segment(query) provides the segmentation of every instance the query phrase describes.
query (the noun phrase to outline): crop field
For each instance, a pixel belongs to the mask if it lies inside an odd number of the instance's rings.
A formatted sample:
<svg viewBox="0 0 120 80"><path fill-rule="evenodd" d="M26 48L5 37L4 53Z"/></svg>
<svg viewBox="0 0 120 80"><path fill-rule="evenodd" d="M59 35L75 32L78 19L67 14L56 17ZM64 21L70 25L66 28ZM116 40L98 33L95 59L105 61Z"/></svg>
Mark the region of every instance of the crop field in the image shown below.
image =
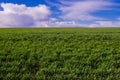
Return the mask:
<svg viewBox="0 0 120 80"><path fill-rule="evenodd" d="M0 29L0 80L120 80L120 28L29 28L31 29L25 28L18 28L20 29L14 28L9 29L5 28L7 29Z"/></svg>

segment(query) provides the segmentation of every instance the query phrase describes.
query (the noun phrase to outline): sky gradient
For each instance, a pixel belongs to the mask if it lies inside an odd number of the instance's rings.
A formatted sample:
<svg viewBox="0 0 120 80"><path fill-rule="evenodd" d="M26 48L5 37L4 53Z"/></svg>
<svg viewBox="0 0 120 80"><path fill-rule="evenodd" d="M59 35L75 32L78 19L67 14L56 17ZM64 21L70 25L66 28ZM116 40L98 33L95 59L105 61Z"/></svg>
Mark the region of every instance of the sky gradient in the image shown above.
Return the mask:
<svg viewBox="0 0 120 80"><path fill-rule="evenodd" d="M8 27L120 27L120 0L0 0L0 27L6 28L6 27L10 28Z"/></svg>

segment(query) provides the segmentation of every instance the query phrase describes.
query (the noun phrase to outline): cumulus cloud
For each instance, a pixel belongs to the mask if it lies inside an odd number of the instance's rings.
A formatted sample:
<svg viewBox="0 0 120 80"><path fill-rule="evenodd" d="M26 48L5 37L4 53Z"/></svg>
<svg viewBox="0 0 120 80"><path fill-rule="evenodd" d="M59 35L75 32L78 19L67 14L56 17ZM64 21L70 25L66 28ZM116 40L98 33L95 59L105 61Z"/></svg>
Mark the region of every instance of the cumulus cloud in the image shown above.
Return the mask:
<svg viewBox="0 0 120 80"><path fill-rule="evenodd" d="M42 24L39 26L45 26L48 24L44 22L48 22L46 21L49 20L49 16L51 15L51 11L50 11L49 7L48 7L45 5L40 5L33 7L27 7L27 6L23 4L21 5L9 3L1 3L1 7L4 9L1 11L0 12L0 27L32 27L34 26L35 28L36 24Z"/></svg>
<svg viewBox="0 0 120 80"><path fill-rule="evenodd" d="M59 21L58 19L50 17L51 13L52 13L50 9L50 8L45 5L40 5L33 7L27 7L27 6L23 4L21 5L9 3L1 3L1 7L4 9L1 11L0 12L0 27L5 27L3 28L8 27L69 27L78 26L76 22L74 21Z"/></svg>

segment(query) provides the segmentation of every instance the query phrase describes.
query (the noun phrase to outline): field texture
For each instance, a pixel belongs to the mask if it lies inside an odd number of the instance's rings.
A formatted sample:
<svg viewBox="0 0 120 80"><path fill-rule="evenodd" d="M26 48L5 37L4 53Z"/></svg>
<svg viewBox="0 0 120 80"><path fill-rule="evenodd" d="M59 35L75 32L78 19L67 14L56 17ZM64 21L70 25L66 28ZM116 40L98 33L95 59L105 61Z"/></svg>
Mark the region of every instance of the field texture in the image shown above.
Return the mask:
<svg viewBox="0 0 120 80"><path fill-rule="evenodd" d="M40 29L24 29L20 28L22 29L0 29L0 80L120 80L120 28L84 28L72 28L66 29L68 28Z"/></svg>

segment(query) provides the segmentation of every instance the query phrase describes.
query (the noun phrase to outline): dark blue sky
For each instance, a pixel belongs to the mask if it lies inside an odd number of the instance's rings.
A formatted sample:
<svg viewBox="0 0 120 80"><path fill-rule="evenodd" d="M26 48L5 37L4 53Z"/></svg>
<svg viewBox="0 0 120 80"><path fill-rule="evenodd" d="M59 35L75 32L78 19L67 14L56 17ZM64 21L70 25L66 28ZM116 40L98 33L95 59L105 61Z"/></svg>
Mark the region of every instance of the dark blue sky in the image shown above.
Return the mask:
<svg viewBox="0 0 120 80"><path fill-rule="evenodd" d="M28 6L35 6L39 4L45 4L45 1L43 0L0 0L0 2L9 3L22 4L26 4Z"/></svg>

